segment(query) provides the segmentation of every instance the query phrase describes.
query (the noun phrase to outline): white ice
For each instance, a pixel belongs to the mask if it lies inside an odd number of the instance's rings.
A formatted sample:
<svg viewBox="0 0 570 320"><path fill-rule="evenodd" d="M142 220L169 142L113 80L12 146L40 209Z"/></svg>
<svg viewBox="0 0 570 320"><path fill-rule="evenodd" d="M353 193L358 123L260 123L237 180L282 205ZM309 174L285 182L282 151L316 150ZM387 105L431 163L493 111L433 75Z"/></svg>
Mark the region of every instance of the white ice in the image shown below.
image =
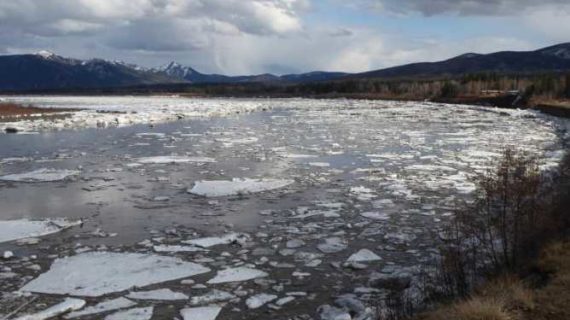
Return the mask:
<svg viewBox="0 0 570 320"><path fill-rule="evenodd" d="M106 316L103 320L151 320L153 313L153 307L145 307L143 308L135 308L117 312L113 314Z"/></svg>
<svg viewBox="0 0 570 320"><path fill-rule="evenodd" d="M84 310L72 312L64 316L65 319L71 319L79 317L117 310L122 309L128 308L136 305L136 303L128 299L121 297L115 299L104 301L94 306L89 307L82 309Z"/></svg>
<svg viewBox="0 0 570 320"><path fill-rule="evenodd" d="M222 308L218 306L207 306L205 307L185 308L180 311L181 317L182 315L183 320L215 320L219 314L221 312Z"/></svg>
<svg viewBox="0 0 570 320"><path fill-rule="evenodd" d="M267 303L272 301L278 298L276 295L262 293L250 297L246 300L246 304L249 309L256 309L266 304Z"/></svg>
<svg viewBox="0 0 570 320"><path fill-rule="evenodd" d="M389 220L390 218L390 216L386 213L384 213L372 211L373 212L364 212L360 213L361 216L369 219L376 220Z"/></svg>
<svg viewBox="0 0 570 320"><path fill-rule="evenodd" d="M144 291L132 292L127 295L127 298L138 300L149 300L164 301L187 300L190 298L187 295L179 292L175 292L169 289L156 289L158 290Z"/></svg>
<svg viewBox="0 0 570 320"><path fill-rule="evenodd" d="M206 283L213 284L233 282L238 282L250 280L258 278L268 277L267 273L259 270L245 267L237 267L239 268L234 268L218 271L217 275Z"/></svg>
<svg viewBox="0 0 570 320"><path fill-rule="evenodd" d="M362 249L357 252L351 255L347 260L347 262L364 262L377 261L382 259L378 255L371 251L367 249Z"/></svg>
<svg viewBox="0 0 570 320"><path fill-rule="evenodd" d="M225 235L216 237L208 237L189 240L183 241L183 243L203 248L207 248L212 247L218 245L226 244L230 244L234 242L243 242L247 241L250 237L246 234L238 233L230 233Z"/></svg>
<svg viewBox="0 0 570 320"><path fill-rule="evenodd" d="M190 301L190 305L194 306L201 305L224 302L235 298L236 296L228 292L219 290L213 290L205 295L199 296L195 296L191 297Z"/></svg>
<svg viewBox="0 0 570 320"><path fill-rule="evenodd" d="M49 270L24 286L21 291L55 294L67 294L79 296L90 296L95 297L114 292L124 291L135 286L142 287L152 284L188 277L208 272L208 268L176 258L149 254L100 252L91 252L69 257L56 259Z"/></svg>
<svg viewBox="0 0 570 320"><path fill-rule="evenodd" d="M14 320L41 320L53 318L71 311L77 310L82 308L86 303L84 300L71 298L67 298L62 302L49 308L34 314L29 315L25 315L17 318Z"/></svg>
<svg viewBox="0 0 570 320"><path fill-rule="evenodd" d="M176 156L155 156L153 157L143 157L136 160L137 163L146 164L165 164L186 163L213 163L217 161L213 158L205 157L198 157Z"/></svg>
<svg viewBox="0 0 570 320"><path fill-rule="evenodd" d="M52 219L36 221L22 219L20 220L12 220L0 221L0 243L10 241L28 238L43 236L59 232L67 228L80 224L80 220L74 222L63 219Z"/></svg>
<svg viewBox="0 0 570 320"><path fill-rule="evenodd" d="M187 191L190 193L207 197L219 197L243 194L249 194L278 189L285 187L293 183L293 180L281 179L251 179L248 178L244 179L222 180L204 180L195 182L194 186Z"/></svg>
<svg viewBox="0 0 570 320"><path fill-rule="evenodd" d="M170 245L156 245L152 247L155 252L168 252L172 253L183 252L196 252L207 251L205 249L193 246Z"/></svg>
<svg viewBox="0 0 570 320"><path fill-rule="evenodd" d="M30 183L37 182L52 182L65 180L69 177L78 175L81 171L71 170L60 170L54 169L42 168L30 172L0 176L0 180L4 181L15 182L26 182Z"/></svg>

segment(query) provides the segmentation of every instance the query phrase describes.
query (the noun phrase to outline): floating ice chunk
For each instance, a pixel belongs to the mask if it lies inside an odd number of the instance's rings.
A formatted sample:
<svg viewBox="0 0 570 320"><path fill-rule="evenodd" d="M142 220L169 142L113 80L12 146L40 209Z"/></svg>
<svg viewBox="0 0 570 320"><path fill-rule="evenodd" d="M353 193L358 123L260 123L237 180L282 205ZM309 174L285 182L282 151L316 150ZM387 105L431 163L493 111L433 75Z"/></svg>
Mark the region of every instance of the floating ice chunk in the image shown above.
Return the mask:
<svg viewBox="0 0 570 320"><path fill-rule="evenodd" d="M290 249L294 249L299 248L305 245L306 244L303 240L297 239L293 239L288 241L287 240L286 247Z"/></svg>
<svg viewBox="0 0 570 320"><path fill-rule="evenodd" d="M317 156L316 155L300 154L295 154L288 153L280 155L285 158L294 159L304 159L317 158Z"/></svg>
<svg viewBox="0 0 570 320"><path fill-rule="evenodd" d="M105 317L104 320L150 320L153 314L153 307L146 307L144 308L135 308L123 311L120 311Z"/></svg>
<svg viewBox="0 0 570 320"><path fill-rule="evenodd" d="M347 260L347 262L363 262L376 261L381 260L381 257L380 257L373 252L367 249L361 249L361 250L351 255Z"/></svg>
<svg viewBox="0 0 570 320"><path fill-rule="evenodd" d="M114 292L126 290L134 286L141 287L156 283L189 277L211 271L208 268L176 258L148 254L128 253L96 252L90 252L64 258L56 259L49 270L24 286L21 291L55 294L67 294L81 296L90 296L95 297Z"/></svg>
<svg viewBox="0 0 570 320"><path fill-rule="evenodd" d="M0 176L0 180L4 181L19 182L27 182L31 183L36 182L52 182L65 180L69 177L78 175L81 171L71 170L62 170L42 168L40 169L25 173L15 174Z"/></svg>
<svg viewBox="0 0 570 320"><path fill-rule="evenodd" d="M146 132L145 132L141 132L143 133L137 133L136 136L140 138L147 137L159 138L163 138L166 136L165 133Z"/></svg>
<svg viewBox="0 0 570 320"><path fill-rule="evenodd" d="M190 305L196 306L197 305L202 305L227 301L235 298L236 296L228 292L219 290L214 290L204 295L191 297L190 301Z"/></svg>
<svg viewBox="0 0 570 320"><path fill-rule="evenodd" d="M127 298L138 300L149 300L166 301L183 300L187 300L190 298L183 293L175 292L169 289L159 289L155 290L147 291L132 292L127 295Z"/></svg>
<svg viewBox="0 0 570 320"><path fill-rule="evenodd" d="M291 184L295 181L291 180L283 179L251 179L248 178L244 179L234 179L230 181L224 180L215 180L209 181L205 180L196 182L195 185L187 192L194 194L209 197L219 197L243 194L248 194L272 190L282 188Z"/></svg>
<svg viewBox="0 0 570 320"><path fill-rule="evenodd" d="M436 165L425 165L417 164L415 165L408 166L407 165L406 170L419 171L427 171L431 172L435 171L452 172L457 172L458 170L454 168L446 166Z"/></svg>
<svg viewBox="0 0 570 320"><path fill-rule="evenodd" d="M218 271L217 275L206 283L213 284L233 282L238 282L250 280L258 278L268 277L267 273L259 270L243 267L237 267L239 268L234 268Z"/></svg>
<svg viewBox="0 0 570 320"><path fill-rule="evenodd" d="M197 157L175 156L157 156L153 157L146 157L140 158L136 160L137 163L146 164L164 164L185 163L213 163L217 161L213 158L205 157Z"/></svg>
<svg viewBox="0 0 570 320"><path fill-rule="evenodd" d="M272 301L278 298L276 295L274 295L262 293L263 294L258 294L250 297L246 300L246 304L249 309L256 309L266 304L267 303Z"/></svg>
<svg viewBox="0 0 570 320"><path fill-rule="evenodd" d="M169 252L173 253L182 252L195 252L208 251L204 249L192 246L171 245L156 245L152 247L155 252Z"/></svg>
<svg viewBox="0 0 570 320"><path fill-rule="evenodd" d="M333 238L328 238L324 240L325 242L318 245L317 247L321 252L326 253L334 253L339 252L346 249L347 245L345 241L341 238L337 237L331 237Z"/></svg>
<svg viewBox="0 0 570 320"><path fill-rule="evenodd" d="M276 301L275 304L278 306L282 306L295 300L296 298L293 296L287 296L289 297L284 297Z"/></svg>
<svg viewBox="0 0 570 320"><path fill-rule="evenodd" d="M42 320L51 318L56 317L65 313L76 310L80 309L84 306L86 302L84 300L71 298L67 298L62 302L49 308L37 313L30 315L25 315L15 319L18 320Z"/></svg>
<svg viewBox="0 0 570 320"><path fill-rule="evenodd" d="M25 219L15 220L0 221L0 243L10 241L21 239L43 236L59 232L67 228L81 224L81 221L68 221L64 219L53 219L38 221L33 221Z"/></svg>
<svg viewBox="0 0 570 320"><path fill-rule="evenodd" d="M233 138L235 139L227 138L221 138L215 139L216 141L221 142L228 145L237 144L249 144L254 143L259 141L260 140L256 137L247 137L245 138Z"/></svg>
<svg viewBox="0 0 570 320"><path fill-rule="evenodd" d="M71 319L79 317L107 312L131 307L137 304L136 303L128 299L121 297L118 298L102 302L94 306L83 309L83 310L70 313L64 316L65 319Z"/></svg>
<svg viewBox="0 0 570 320"><path fill-rule="evenodd" d="M363 212L359 214L363 217L374 220L383 220L383 221L391 219L389 215L385 213L375 212Z"/></svg>
<svg viewBox="0 0 570 320"><path fill-rule="evenodd" d="M212 247L218 245L226 244L230 244L235 242L243 244L249 239L249 235L241 233L230 233L223 236L215 237L208 237L202 238L183 241L183 243L188 244L199 247L206 248Z"/></svg>
<svg viewBox="0 0 570 320"><path fill-rule="evenodd" d="M310 166L319 167L330 167L330 163L326 162L310 162L309 164Z"/></svg>
<svg viewBox="0 0 570 320"><path fill-rule="evenodd" d="M218 306L205 306L207 307L186 308L181 310L180 313L183 319L184 320L215 320L219 314L221 312L222 308Z"/></svg>

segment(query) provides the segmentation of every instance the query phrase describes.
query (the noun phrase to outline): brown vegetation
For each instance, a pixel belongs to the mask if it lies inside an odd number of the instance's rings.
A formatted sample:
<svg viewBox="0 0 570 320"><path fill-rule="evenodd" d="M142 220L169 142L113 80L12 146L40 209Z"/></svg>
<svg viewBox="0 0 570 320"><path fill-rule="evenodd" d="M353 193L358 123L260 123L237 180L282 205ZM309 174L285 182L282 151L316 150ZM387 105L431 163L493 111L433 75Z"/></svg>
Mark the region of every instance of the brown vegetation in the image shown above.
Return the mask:
<svg viewBox="0 0 570 320"><path fill-rule="evenodd" d="M570 301L570 242L556 242L547 246L543 251L537 263L535 272L539 272L550 276L546 286L532 288L526 281L513 277L506 277L489 283L466 299L440 308L435 311L423 314L417 318L424 320L445 320L449 319L460 320L561 320L570 319L570 309L568 305Z"/></svg>
<svg viewBox="0 0 570 320"><path fill-rule="evenodd" d="M8 103L0 103L0 116L4 117L17 116L24 116L34 114L56 113L60 112L64 112L75 111L74 109L63 109L45 108L41 108L35 107L30 105L26 106L14 103Z"/></svg>
<svg viewBox="0 0 570 320"><path fill-rule="evenodd" d="M459 298L459 301L418 317L427 320L452 319L467 320L570 319L570 243L568 239L570 192L570 156L565 157L556 173L544 174L539 171L537 158L507 148L494 168L478 179L477 200L459 211L449 228L447 236L448 241L442 248L442 259L439 272L431 279L431 302L440 303L451 298ZM499 279L485 283L484 279Z"/></svg>

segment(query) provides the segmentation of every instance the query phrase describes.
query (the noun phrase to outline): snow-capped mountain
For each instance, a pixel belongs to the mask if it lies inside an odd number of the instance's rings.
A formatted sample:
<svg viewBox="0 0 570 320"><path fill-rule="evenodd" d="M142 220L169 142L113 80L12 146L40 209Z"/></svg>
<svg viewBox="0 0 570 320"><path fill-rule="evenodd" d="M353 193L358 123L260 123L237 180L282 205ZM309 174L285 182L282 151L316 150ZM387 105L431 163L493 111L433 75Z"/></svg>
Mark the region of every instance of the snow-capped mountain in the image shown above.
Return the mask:
<svg viewBox="0 0 570 320"><path fill-rule="evenodd" d="M41 51L35 54L0 56L0 90L9 91L60 89L108 88L132 86L177 83L181 81L161 73L152 72L136 66L116 61L109 61L100 59L82 60L62 57L48 51Z"/></svg>
<svg viewBox="0 0 570 320"><path fill-rule="evenodd" d="M291 84L344 79L389 78L412 78L450 76L487 72L508 73L570 72L570 42L532 51L508 51L485 54L467 53L444 61L424 63L417 63L356 74L349 74L338 72L313 72L280 76L269 74L238 76L229 76L217 74L204 74L188 66L172 62L160 68L149 69L121 61L109 61L100 59L82 60L63 57L48 51L41 51L34 54L0 56L0 91L14 91L60 89L112 88L153 85L221 83L268 83Z"/></svg>

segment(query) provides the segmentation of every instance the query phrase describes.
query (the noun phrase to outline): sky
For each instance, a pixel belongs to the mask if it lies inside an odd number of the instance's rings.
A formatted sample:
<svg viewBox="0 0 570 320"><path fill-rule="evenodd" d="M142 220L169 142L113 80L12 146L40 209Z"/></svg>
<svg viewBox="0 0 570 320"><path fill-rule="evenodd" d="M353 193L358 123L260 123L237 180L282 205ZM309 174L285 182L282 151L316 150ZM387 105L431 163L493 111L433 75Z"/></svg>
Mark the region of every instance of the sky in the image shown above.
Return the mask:
<svg viewBox="0 0 570 320"><path fill-rule="evenodd" d="M203 72L236 75L270 73L281 74L307 72L316 70L354 72L373 70L413 62L443 60L466 52L487 53L504 50L532 50L570 40L570 0L205 0L0 0L0 54L20 54L47 50L63 56L82 59L99 58L123 61L149 67L156 67L175 61Z"/></svg>

